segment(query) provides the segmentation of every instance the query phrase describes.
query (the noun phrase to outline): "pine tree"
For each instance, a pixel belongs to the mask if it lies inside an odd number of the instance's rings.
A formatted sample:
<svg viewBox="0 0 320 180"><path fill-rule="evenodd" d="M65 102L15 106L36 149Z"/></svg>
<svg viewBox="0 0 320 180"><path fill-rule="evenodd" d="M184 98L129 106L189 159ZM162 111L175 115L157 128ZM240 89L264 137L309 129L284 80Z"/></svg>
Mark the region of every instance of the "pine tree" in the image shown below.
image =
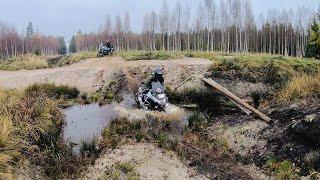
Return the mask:
<svg viewBox="0 0 320 180"><path fill-rule="evenodd" d="M62 37L60 37L59 40L59 45L58 54L65 55L67 53L67 49L64 38Z"/></svg>
<svg viewBox="0 0 320 180"><path fill-rule="evenodd" d="M70 53L74 53L77 52L76 45L76 41L74 36L73 35L70 41L69 47L69 51Z"/></svg>
<svg viewBox="0 0 320 180"><path fill-rule="evenodd" d="M307 46L306 53L306 57L314 57L318 59L320 59L320 25L319 23L320 19L320 15L318 12L318 22L316 18L313 21L313 23L311 27L311 38L309 44Z"/></svg>
<svg viewBox="0 0 320 180"><path fill-rule="evenodd" d="M26 38L31 38L33 36L34 32L32 21L31 23L30 21L27 27L27 31Z"/></svg>

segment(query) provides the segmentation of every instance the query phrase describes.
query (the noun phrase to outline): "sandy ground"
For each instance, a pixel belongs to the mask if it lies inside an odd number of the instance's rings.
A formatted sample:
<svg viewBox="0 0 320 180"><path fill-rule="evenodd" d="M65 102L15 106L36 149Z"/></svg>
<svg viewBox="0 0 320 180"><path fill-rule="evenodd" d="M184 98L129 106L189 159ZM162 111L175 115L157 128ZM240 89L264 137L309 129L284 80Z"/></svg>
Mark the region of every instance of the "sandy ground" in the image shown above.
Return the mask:
<svg viewBox="0 0 320 180"><path fill-rule="evenodd" d="M150 180L148 179L159 180L165 179L172 180L199 179L207 179L205 176L197 174L195 170L184 165L178 158L174 153L167 152L159 148L152 144L148 143L137 143L139 144L127 145L121 146L120 148L113 150L106 151L95 163L92 167L89 167L88 171L83 179L88 179L93 180L98 179L102 179L106 178L105 174L109 172L116 164L131 164L134 168L135 173L137 173L141 179Z"/></svg>
<svg viewBox="0 0 320 180"><path fill-rule="evenodd" d="M52 82L56 84L61 84L73 86L84 92L93 92L97 90L106 82L110 81L111 77L116 73L128 69L128 71L136 73L142 73L142 69L144 72L146 77L149 76L153 69L157 67L162 67L164 70L166 82L169 84L174 84L177 79L181 78L181 71L184 71L183 76L186 76L194 74L200 74L206 72L212 63L211 61L203 59L196 59L188 58L176 60L156 60L126 61L120 58L112 57L108 57L104 58L94 58L83 61L79 63L68 66L49 69L30 70L10 71L0 71L0 87L5 88L23 88L37 82Z"/></svg>

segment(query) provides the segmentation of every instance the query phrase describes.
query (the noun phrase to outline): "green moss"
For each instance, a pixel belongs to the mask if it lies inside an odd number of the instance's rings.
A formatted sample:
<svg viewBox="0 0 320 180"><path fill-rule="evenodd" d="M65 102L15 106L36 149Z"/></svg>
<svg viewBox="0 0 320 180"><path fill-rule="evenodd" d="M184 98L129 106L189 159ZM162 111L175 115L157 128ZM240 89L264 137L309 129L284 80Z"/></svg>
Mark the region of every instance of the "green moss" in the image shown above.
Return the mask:
<svg viewBox="0 0 320 180"><path fill-rule="evenodd" d="M96 92L97 93L94 93L90 94L89 99L89 101L94 103L98 102L101 98L101 94Z"/></svg>

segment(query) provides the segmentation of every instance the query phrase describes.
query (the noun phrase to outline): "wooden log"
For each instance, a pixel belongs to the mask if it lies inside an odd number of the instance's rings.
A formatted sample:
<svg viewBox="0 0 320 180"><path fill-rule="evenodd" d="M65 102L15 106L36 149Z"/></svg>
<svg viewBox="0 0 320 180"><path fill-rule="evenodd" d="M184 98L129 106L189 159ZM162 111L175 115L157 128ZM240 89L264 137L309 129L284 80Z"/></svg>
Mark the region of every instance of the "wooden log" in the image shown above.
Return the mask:
<svg viewBox="0 0 320 180"><path fill-rule="evenodd" d="M236 105L244 112L248 115L252 114L252 112L243 106L233 100L229 98L232 102Z"/></svg>
<svg viewBox="0 0 320 180"><path fill-rule="evenodd" d="M212 80L213 79L202 78L203 81L214 88L215 89L235 102L239 104L245 108L249 110L259 117L263 120L267 121L268 123L271 122L271 118L262 113L258 110L251 106L247 103L229 91L223 87L219 84Z"/></svg>

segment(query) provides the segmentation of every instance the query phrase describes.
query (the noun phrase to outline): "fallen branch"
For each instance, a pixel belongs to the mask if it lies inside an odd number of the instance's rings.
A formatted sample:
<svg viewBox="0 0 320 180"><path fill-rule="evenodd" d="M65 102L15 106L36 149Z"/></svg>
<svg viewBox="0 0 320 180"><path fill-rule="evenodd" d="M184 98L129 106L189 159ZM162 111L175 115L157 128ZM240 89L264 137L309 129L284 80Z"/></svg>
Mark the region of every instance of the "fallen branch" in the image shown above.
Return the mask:
<svg viewBox="0 0 320 180"><path fill-rule="evenodd" d="M187 82L193 77L195 76L192 75L190 76L179 84L173 89L176 90L181 86Z"/></svg>

